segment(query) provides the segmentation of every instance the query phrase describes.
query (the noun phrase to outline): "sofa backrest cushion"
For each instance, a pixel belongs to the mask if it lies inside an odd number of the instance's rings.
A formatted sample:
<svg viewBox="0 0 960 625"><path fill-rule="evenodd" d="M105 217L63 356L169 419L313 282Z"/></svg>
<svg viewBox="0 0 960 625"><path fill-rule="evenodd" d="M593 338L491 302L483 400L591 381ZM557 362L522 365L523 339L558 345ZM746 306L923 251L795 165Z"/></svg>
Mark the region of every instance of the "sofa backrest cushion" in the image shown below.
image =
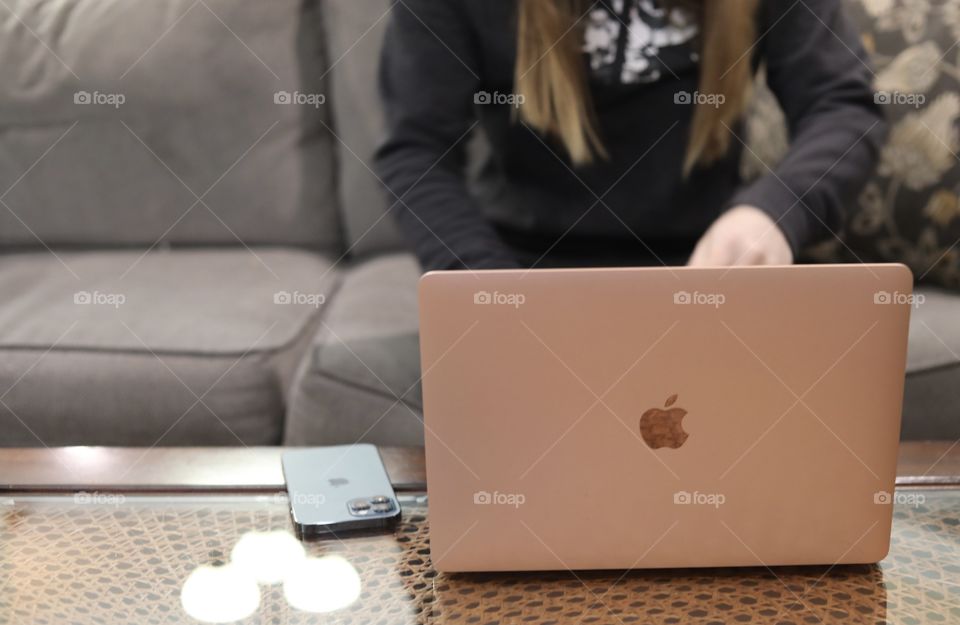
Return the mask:
<svg viewBox="0 0 960 625"><path fill-rule="evenodd" d="M337 146L342 215L347 243L355 256L402 248L404 244L394 225L395 198L389 197L382 183L374 173L373 155L385 131L383 109L379 95L377 78L381 45L392 7L396 4L393 0L323 0L330 88L332 113L339 142Z"/></svg>
<svg viewBox="0 0 960 625"><path fill-rule="evenodd" d="M0 8L0 209L0 246L150 246L156 244L286 244L338 250L342 239L335 191L333 139L328 130L322 77L325 63L319 0L149 0L78 0L74 1L10 0Z"/></svg>
<svg viewBox="0 0 960 625"><path fill-rule="evenodd" d="M960 75L956 69L954 48L960 35L960 5L922 0L910 3L845 0L847 12L859 29L874 63L876 97L888 119L891 133L882 151L879 166L855 202L847 209L847 220L840 239L834 238L808 252L815 260L834 262L901 262L908 265L919 280L960 289L960 136L956 127L960 116ZM764 174L778 162L788 146L783 117L772 94L760 82L746 125L749 150L744 150L743 173L746 179Z"/></svg>

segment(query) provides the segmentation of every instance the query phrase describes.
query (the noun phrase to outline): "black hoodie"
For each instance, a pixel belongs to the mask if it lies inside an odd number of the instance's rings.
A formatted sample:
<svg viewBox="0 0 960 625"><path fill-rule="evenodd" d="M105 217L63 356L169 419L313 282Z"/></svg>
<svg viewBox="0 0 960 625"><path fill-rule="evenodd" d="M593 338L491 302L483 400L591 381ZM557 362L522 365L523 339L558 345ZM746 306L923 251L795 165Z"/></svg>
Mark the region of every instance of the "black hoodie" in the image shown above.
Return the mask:
<svg viewBox="0 0 960 625"><path fill-rule="evenodd" d="M856 34L844 16L839 0L761 0L752 63L765 63L768 82L786 113L792 145L783 161L749 186L741 184L738 168L744 136L739 126L731 128L732 148L723 159L684 178L682 168L695 102L713 94L698 94L697 32L686 20L666 17L654 0L604 0L585 16L584 54L599 130L609 158L584 167L573 167L558 140L539 134L516 118L513 81L516 52L516 0L401 0L394 8L382 53L381 86L389 133L377 154L376 167L389 192L391 209L425 269L521 267L517 248L545 250L637 249L678 246L688 248L725 209L745 203L768 213L783 231L794 252L839 230L845 204L859 190L875 163L885 128L871 89L872 74ZM473 193L469 192L464 171L466 139L478 121L493 148Z"/></svg>

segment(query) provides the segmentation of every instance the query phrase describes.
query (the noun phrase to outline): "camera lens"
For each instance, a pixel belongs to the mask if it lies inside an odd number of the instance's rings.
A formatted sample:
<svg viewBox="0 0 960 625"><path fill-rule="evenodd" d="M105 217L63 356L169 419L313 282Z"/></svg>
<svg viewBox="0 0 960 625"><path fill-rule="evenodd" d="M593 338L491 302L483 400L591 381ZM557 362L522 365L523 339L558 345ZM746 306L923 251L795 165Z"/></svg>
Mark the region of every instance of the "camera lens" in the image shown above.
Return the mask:
<svg viewBox="0 0 960 625"><path fill-rule="evenodd" d="M390 503L390 499L388 497L380 495L381 496L375 496L370 499L370 502L374 504L381 504Z"/></svg>
<svg viewBox="0 0 960 625"><path fill-rule="evenodd" d="M393 508L392 504L388 503L379 503L373 505L372 508L373 512L378 513L383 513L390 512Z"/></svg>

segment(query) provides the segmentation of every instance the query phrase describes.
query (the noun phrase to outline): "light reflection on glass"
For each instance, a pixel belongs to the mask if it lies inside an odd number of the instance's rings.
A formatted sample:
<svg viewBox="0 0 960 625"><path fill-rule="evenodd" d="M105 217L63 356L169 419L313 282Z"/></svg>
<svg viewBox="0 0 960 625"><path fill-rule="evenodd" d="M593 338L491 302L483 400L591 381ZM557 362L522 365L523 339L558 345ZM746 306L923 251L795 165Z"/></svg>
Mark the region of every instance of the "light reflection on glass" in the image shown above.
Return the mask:
<svg viewBox="0 0 960 625"><path fill-rule="evenodd" d="M84 446L70 446L62 449L61 452L64 456L62 461L65 466L84 467L98 467L105 464L108 459L108 455L104 453L104 448L100 447Z"/></svg>
<svg viewBox="0 0 960 625"><path fill-rule="evenodd" d="M296 565L284 580L284 596L291 606L302 611L320 613L331 612L348 607L359 598L361 591L361 579L354 566L341 556L331 555L318 558L306 558Z"/></svg>
<svg viewBox="0 0 960 625"><path fill-rule="evenodd" d="M307 557L303 546L290 532L280 530L271 532L246 532L231 551L231 562L222 566L201 566L190 574L184 584L181 594L181 602L187 614L197 620L208 623L225 623L247 618L259 608L261 596L258 584L283 583L283 595L290 606L301 611L316 613L332 612L346 608L355 602L361 594L362 585L359 573L349 561L338 555Z"/></svg>
<svg viewBox="0 0 960 625"><path fill-rule="evenodd" d="M185 581L181 594L181 604L188 615L200 621L208 623L225 623L240 620L249 616L258 609L260 602L260 591L255 578L246 571L232 564L228 564L221 566L202 566L194 570Z"/></svg>
<svg viewBox="0 0 960 625"><path fill-rule="evenodd" d="M103 447L81 446L68 446L61 449L64 454L85 460L90 459L97 460L103 457Z"/></svg>
<svg viewBox="0 0 960 625"><path fill-rule="evenodd" d="M270 532L249 532L243 535L231 552L231 560L233 564L247 571L261 584L273 584L281 582L293 567L305 558L305 550L293 535L286 531L279 530Z"/></svg>

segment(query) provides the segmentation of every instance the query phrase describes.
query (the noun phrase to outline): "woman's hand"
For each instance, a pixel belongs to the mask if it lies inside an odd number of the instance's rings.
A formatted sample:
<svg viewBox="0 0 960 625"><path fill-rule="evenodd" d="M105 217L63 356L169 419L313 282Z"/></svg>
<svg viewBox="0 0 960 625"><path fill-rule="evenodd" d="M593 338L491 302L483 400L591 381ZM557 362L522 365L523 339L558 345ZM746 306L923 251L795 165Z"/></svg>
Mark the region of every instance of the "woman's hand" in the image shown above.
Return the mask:
<svg viewBox="0 0 960 625"><path fill-rule="evenodd" d="M688 264L696 266L788 265L793 263L793 253L783 233L775 222L764 212L753 206L741 205L727 211L713 223L697 244Z"/></svg>

